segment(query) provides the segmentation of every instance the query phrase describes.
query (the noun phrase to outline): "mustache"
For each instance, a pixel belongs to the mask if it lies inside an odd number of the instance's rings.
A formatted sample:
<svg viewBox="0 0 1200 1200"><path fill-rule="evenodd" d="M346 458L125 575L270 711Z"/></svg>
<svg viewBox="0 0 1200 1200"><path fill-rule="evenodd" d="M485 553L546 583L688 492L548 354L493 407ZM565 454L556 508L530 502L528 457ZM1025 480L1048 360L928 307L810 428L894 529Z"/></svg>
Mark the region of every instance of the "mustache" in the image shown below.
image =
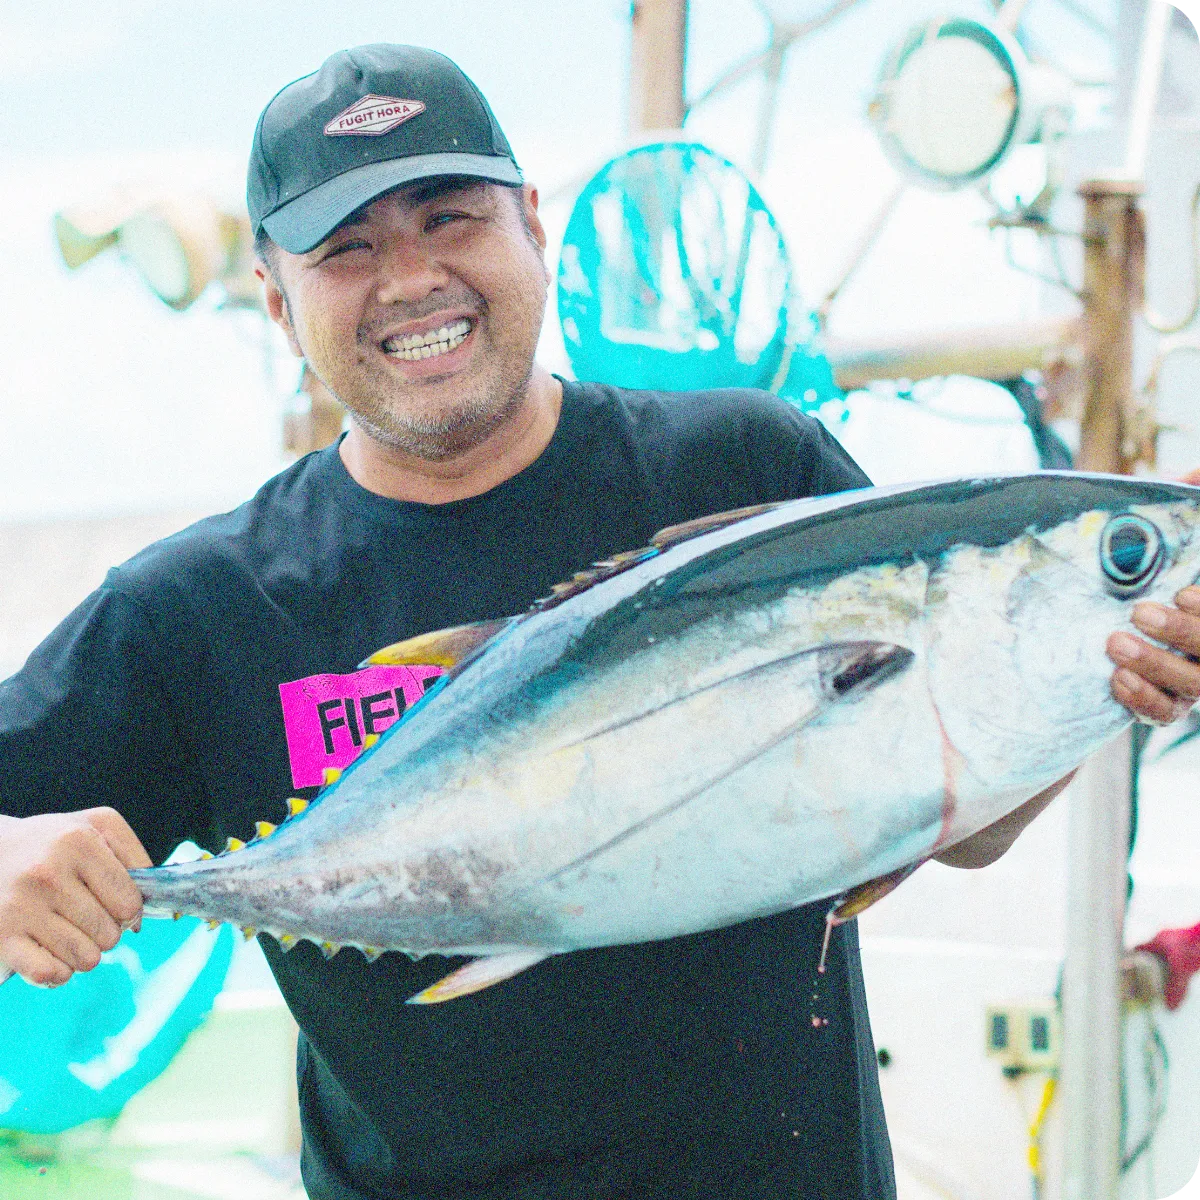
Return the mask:
<svg viewBox="0 0 1200 1200"><path fill-rule="evenodd" d="M357 327L356 336L359 344L374 344L389 330L397 324L420 319L449 308L463 310L473 317L486 310L486 303L481 295L469 287L461 286L452 291L438 290L419 300L411 302L399 301L376 313Z"/></svg>

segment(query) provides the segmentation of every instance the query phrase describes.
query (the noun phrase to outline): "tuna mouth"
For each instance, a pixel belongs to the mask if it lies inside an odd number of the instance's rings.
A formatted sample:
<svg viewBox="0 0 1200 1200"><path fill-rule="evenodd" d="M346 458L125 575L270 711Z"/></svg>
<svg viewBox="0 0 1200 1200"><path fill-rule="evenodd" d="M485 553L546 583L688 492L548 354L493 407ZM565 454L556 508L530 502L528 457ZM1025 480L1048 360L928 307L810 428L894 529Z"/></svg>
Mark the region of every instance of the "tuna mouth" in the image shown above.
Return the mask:
<svg viewBox="0 0 1200 1200"><path fill-rule="evenodd" d="M406 361L417 361L434 357L450 352L462 344L473 330L475 321L464 317L423 334L398 335L387 338L380 344L383 351L390 356Z"/></svg>

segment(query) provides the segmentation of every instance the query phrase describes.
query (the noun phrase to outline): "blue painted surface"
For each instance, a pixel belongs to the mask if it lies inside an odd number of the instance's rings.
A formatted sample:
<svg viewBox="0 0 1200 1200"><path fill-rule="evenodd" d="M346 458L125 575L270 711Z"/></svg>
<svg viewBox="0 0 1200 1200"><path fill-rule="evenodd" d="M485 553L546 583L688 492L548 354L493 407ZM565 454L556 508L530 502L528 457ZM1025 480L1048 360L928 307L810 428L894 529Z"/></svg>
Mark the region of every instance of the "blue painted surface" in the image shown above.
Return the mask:
<svg viewBox="0 0 1200 1200"><path fill-rule="evenodd" d="M146 919L140 933L127 933L94 971L76 975L65 985L54 990L37 988L15 977L0 989L0 1027L7 1035L0 1040L0 1127L41 1134L57 1133L96 1118L116 1116L127 1101L166 1068L189 1034L207 1014L226 977L234 947L235 932L228 925L210 932L200 920L185 918L176 922Z"/></svg>

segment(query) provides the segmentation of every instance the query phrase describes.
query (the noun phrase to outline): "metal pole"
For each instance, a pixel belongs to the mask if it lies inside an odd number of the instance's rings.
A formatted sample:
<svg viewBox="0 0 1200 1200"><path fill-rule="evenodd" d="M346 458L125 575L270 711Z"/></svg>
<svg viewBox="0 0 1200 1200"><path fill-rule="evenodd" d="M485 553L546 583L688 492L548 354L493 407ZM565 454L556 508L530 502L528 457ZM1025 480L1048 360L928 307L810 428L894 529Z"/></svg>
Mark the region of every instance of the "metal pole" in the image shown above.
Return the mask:
<svg viewBox="0 0 1200 1200"><path fill-rule="evenodd" d="M634 0L632 8L632 27L629 123L633 133L652 130L675 130L682 127L686 111L684 92L684 75L687 16L687 0Z"/></svg>
<svg viewBox="0 0 1200 1200"><path fill-rule="evenodd" d="M778 102L781 80L787 47L783 44L773 44L764 68L763 90L761 95L758 124L751 160L751 169L755 177L760 180L765 172L769 154L772 129Z"/></svg>
<svg viewBox="0 0 1200 1200"><path fill-rule="evenodd" d="M1079 337L1079 323L1073 318L1044 318L1015 324L928 332L916 337L862 340L833 337L825 339L825 350L839 387L847 391L863 387L875 379L906 379L915 381L936 376L960 374L1001 381L1015 378L1030 370L1042 370L1060 363L1064 369L1070 369Z"/></svg>
<svg viewBox="0 0 1200 1200"><path fill-rule="evenodd" d="M1121 975L1129 835L1130 737L1126 733L1087 760L1072 787L1068 826L1068 885L1067 950L1063 981L1063 1051L1061 1067L1064 1146L1062 1200L1117 1200L1120 1180L1120 1135Z"/></svg>
<svg viewBox="0 0 1200 1200"><path fill-rule="evenodd" d="M1146 10L1140 47L1136 80L1130 108L1125 169L1124 174L1132 179L1144 179L1150 130L1160 89L1167 35L1174 8L1163 0L1149 0Z"/></svg>
<svg viewBox="0 0 1200 1200"><path fill-rule="evenodd" d="M1062 1200L1118 1200L1121 1178L1122 956L1127 889L1132 759L1131 737L1126 733L1087 762L1070 794L1067 938L1063 985L1063 1155ZM1140 207L1149 130L1160 82L1168 9L1160 0L1148 0L1135 85L1130 101L1124 177L1088 180L1079 188L1085 204L1084 253L1084 346L1087 388L1078 465L1082 469L1131 472L1139 465L1154 466L1157 421L1152 407L1136 408L1132 376L1134 321L1144 305L1145 225Z"/></svg>

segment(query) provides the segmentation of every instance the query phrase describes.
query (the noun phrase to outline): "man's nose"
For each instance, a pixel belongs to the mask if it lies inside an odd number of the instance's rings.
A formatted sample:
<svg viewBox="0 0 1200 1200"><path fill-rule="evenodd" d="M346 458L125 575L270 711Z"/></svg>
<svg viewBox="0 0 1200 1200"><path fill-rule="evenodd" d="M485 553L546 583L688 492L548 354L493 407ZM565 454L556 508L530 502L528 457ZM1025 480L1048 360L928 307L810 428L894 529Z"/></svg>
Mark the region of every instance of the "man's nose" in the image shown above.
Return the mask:
<svg viewBox="0 0 1200 1200"><path fill-rule="evenodd" d="M433 291L445 285L449 275L437 260L416 238L389 238L384 245L380 260L377 291L378 301L384 305L418 302Z"/></svg>

